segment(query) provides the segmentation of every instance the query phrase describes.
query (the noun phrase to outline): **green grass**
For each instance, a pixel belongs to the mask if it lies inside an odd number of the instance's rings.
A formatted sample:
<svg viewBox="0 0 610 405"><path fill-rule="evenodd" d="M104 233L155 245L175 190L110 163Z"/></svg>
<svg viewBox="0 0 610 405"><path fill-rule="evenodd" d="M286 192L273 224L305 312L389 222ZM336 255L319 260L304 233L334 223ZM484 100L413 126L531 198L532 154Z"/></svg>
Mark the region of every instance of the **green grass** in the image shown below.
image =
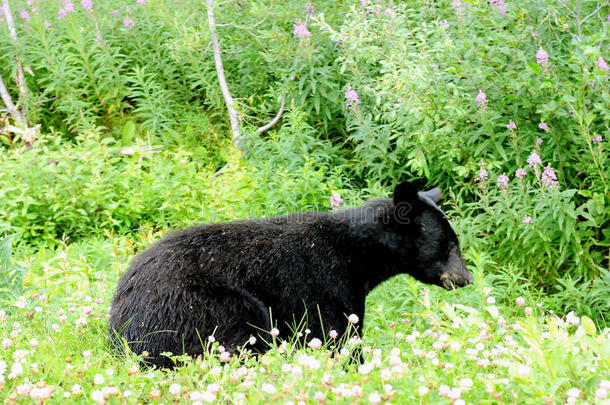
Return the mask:
<svg viewBox="0 0 610 405"><path fill-rule="evenodd" d="M370 294L364 321L365 332L361 343L347 342L342 352L333 357L328 350L296 347L288 330L280 325L280 334L270 352L260 357L231 358L225 365L219 361L219 343L206 343L210 353L171 372L141 368L137 357L119 358L109 350L107 339L107 317L115 284L136 251L162 235L144 227L131 236L92 237L52 247L21 245L15 250L20 263L28 269L23 297L3 301L7 320L0 323L0 340L4 348L0 353L0 372L6 364L0 396L3 401L29 402L36 398L49 396L48 403L90 403L96 400L112 403L170 402L259 403L342 403L386 401L390 403L513 403L566 403L569 394L580 390L576 403L608 403L595 399L607 391L602 387L610 377L610 330L599 331L590 319L581 316L577 326L575 317L550 313L536 295L524 294L526 304L520 307L516 302L517 294L527 291L514 288L515 296L502 287L496 292L494 285L497 276L486 276L492 270L481 252L469 251L466 257L476 278L475 284L452 292L426 286L406 276L399 276L381 285ZM361 344L366 362L361 366L349 364L350 353ZM230 199L217 201L218 207L231 204Z"/></svg>

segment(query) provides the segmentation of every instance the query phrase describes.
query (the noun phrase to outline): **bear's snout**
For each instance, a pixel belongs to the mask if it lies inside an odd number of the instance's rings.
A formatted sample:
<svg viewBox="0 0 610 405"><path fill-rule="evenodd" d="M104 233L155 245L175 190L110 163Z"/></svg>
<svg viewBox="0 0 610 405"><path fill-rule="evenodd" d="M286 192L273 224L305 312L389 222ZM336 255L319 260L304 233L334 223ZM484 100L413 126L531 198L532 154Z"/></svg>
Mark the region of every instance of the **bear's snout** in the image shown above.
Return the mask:
<svg viewBox="0 0 610 405"><path fill-rule="evenodd" d="M474 278L471 272L466 268L462 255L454 251L450 257L446 271L440 277L442 286L447 290L451 290L457 287L463 287L473 282Z"/></svg>

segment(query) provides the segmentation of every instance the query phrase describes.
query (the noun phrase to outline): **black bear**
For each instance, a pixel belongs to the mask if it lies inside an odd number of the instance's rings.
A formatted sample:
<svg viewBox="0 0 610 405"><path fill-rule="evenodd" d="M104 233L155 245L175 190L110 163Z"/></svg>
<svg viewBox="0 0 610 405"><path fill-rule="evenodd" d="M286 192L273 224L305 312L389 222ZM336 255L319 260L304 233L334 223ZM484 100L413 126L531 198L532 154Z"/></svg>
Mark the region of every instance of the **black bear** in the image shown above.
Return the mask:
<svg viewBox="0 0 610 405"><path fill-rule="evenodd" d="M399 273L407 273L421 281L450 289L472 283L473 277L465 267L457 238L446 217L436 204L440 196L439 188L419 193L411 183L400 183L394 188L393 199L375 199L355 208L332 212L309 212L262 220L249 220L196 226L170 234L136 256L127 272L121 277L112 305L109 326L112 344L123 346L125 341L135 353L148 352L148 362L159 367L174 367L173 362L160 353L197 355L203 353L206 339L211 334L231 352L244 345L250 338L277 325L284 337L288 337L289 327L308 313L309 338L326 336L334 328L340 335L346 330L348 314L355 314L363 320L366 294L381 282ZM251 347L256 351L264 351L267 346L261 338Z"/></svg>

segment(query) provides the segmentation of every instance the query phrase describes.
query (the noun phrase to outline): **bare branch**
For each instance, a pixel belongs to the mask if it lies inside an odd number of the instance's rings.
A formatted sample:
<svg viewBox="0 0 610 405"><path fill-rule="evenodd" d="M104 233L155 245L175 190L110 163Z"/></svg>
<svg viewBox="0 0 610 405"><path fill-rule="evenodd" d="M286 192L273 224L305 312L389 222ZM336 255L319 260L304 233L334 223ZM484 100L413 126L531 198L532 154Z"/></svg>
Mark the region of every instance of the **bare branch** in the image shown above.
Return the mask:
<svg viewBox="0 0 610 405"><path fill-rule="evenodd" d="M18 110L12 100L3 79L0 75L0 95L8 111L12 118L16 121L19 126L24 126L24 120L21 111Z"/></svg>
<svg viewBox="0 0 610 405"><path fill-rule="evenodd" d="M226 169L230 167L230 163L227 163L213 175L213 177L217 177L221 175Z"/></svg>
<svg viewBox="0 0 610 405"><path fill-rule="evenodd" d="M239 54L243 52L243 49L239 49L234 51L223 50L222 52L226 54L231 55Z"/></svg>
<svg viewBox="0 0 610 405"><path fill-rule="evenodd" d="M232 133L233 143L236 149L239 149L242 138L239 131L239 120L237 112L234 107L234 102L227 85L224 73L224 69L222 59L222 54L216 33L216 27L214 11L214 0L207 0L208 14L208 21L214 56L217 74L219 82L225 101L229 115Z"/></svg>
<svg viewBox="0 0 610 405"><path fill-rule="evenodd" d="M255 132L257 135L261 134L266 131L272 127L278 122L282 115L284 111L285 105L286 94L284 93L281 98L281 103L280 108L276 116L267 124L257 129Z"/></svg>
<svg viewBox="0 0 610 405"><path fill-rule="evenodd" d="M607 0L605 1L597 7L597 9L587 16L581 20L581 24L594 15L601 9L608 4L608 2Z"/></svg>
<svg viewBox="0 0 610 405"><path fill-rule="evenodd" d="M27 90L23 67L21 62L17 57L17 75L16 80L19 90L19 99L21 107L21 111L23 123L19 125L26 125L26 115L27 117L26 104ZM3 6L4 14L11 38L12 38L15 49L17 51L18 43L17 35L8 0L3 0Z"/></svg>
<svg viewBox="0 0 610 405"><path fill-rule="evenodd" d="M229 26L240 29L245 30L250 30L256 28L266 21L266 18L265 18L254 25L249 27L245 26L241 26L233 23L219 24L217 24L217 27L224 27Z"/></svg>

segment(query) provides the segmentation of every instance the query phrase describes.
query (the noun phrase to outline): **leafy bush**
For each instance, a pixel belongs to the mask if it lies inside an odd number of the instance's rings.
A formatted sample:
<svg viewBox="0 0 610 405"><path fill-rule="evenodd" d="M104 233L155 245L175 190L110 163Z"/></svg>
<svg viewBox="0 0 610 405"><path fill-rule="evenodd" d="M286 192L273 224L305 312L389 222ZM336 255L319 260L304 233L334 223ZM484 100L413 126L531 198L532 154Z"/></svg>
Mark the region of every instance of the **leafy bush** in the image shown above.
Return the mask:
<svg viewBox="0 0 610 405"><path fill-rule="evenodd" d="M458 2L437 4L409 3L386 8L380 3L363 2L353 5L342 26L332 26L320 15L317 25L341 47L340 69L346 76L345 107L349 136L355 158L349 168L369 180L387 182L401 177L422 178L453 190L455 209L451 211L471 228L464 244L484 245L498 260L505 259L526 270L530 280L552 292L557 280L567 274L582 281L594 279L607 269L610 242L608 200L610 168L607 163L608 149L608 73L600 59L607 49L608 31L595 1L578 3L578 8L561 1L512 3L507 5ZM545 163L523 180L505 177L527 167L526 159L534 149ZM552 190L545 186L545 173L558 183ZM489 186L473 180L483 169ZM551 18L560 18L564 25L556 27Z"/></svg>

